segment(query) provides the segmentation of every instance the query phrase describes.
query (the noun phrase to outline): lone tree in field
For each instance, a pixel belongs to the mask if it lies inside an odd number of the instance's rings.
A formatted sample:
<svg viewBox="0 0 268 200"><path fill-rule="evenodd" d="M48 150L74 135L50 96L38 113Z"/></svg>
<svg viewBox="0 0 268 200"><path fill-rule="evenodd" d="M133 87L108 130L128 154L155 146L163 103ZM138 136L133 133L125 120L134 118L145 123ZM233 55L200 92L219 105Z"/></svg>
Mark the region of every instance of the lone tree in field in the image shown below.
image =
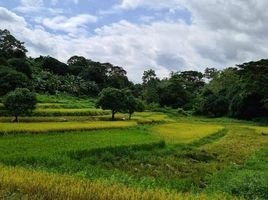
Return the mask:
<svg viewBox="0 0 268 200"><path fill-rule="evenodd" d="M114 122L115 118L115 114L120 111L125 110L126 106L126 99L125 95L123 91L115 88L106 88L102 90L102 91L99 95L99 97L96 104L97 107L101 107L103 109L107 109L112 110L112 119Z"/></svg>
<svg viewBox="0 0 268 200"><path fill-rule="evenodd" d="M130 92L132 91L126 90L125 93L125 99L126 97L125 104L126 102L125 108L127 112L129 115L129 120L131 120L131 117L133 113L137 111L137 112L141 112L144 111L144 106L143 102L139 99L134 97L132 93Z"/></svg>
<svg viewBox="0 0 268 200"><path fill-rule="evenodd" d="M18 88L13 91L7 94L5 97L3 102L5 107L15 118L13 121L14 122L18 122L18 116L28 114L33 110L35 109L36 101L37 103L36 95L29 90L25 88Z"/></svg>

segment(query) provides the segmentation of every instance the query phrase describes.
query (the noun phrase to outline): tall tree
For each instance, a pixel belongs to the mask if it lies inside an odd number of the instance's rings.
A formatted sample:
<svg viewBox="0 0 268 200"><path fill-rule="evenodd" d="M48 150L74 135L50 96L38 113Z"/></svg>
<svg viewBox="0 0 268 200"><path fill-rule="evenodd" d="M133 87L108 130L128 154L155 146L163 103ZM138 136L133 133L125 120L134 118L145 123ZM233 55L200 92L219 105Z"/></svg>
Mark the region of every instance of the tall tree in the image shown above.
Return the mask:
<svg viewBox="0 0 268 200"><path fill-rule="evenodd" d="M142 77L143 83L143 85L147 85L150 81L156 79L157 77L155 71L151 69L150 69L146 71L145 70Z"/></svg>
<svg viewBox="0 0 268 200"><path fill-rule="evenodd" d="M115 118L115 115L117 112L125 110L126 106L126 98L125 94L122 90L114 88L106 88L102 90L102 91L99 95L99 97L96 104L96 107L100 107L103 109L108 109L112 111L112 119L114 122Z"/></svg>
<svg viewBox="0 0 268 200"><path fill-rule="evenodd" d="M24 46L24 43L18 40L13 36L12 36L8 30L1 30L0 28L0 57L3 57L7 59L12 58L25 58L26 56L27 50Z"/></svg>
<svg viewBox="0 0 268 200"><path fill-rule="evenodd" d="M134 112L140 112L144 111L144 106L143 102L139 99L134 97L131 91L130 90L126 90L124 91L125 95L125 109L129 115L129 120L131 120L131 118Z"/></svg>
<svg viewBox="0 0 268 200"><path fill-rule="evenodd" d="M6 95L3 102L6 109L15 117L14 122L18 122L18 116L28 114L34 110L37 102L36 95L29 90L25 88L17 88L17 89L11 92Z"/></svg>
<svg viewBox="0 0 268 200"><path fill-rule="evenodd" d="M160 98L160 105L165 106L169 106L174 108L183 107L187 102L187 93L184 87L183 86L183 82L179 74L171 74L171 78L166 80L163 80L161 85Z"/></svg>
<svg viewBox="0 0 268 200"><path fill-rule="evenodd" d="M88 66L88 60L82 56L72 56L72 57L68 59L67 64L70 66L80 66L84 67Z"/></svg>
<svg viewBox="0 0 268 200"><path fill-rule="evenodd" d="M61 75L66 75L68 72L68 65L65 64L54 58L49 56L43 57L41 55L40 60L42 61L42 65L43 69L48 70L54 73L54 74Z"/></svg>

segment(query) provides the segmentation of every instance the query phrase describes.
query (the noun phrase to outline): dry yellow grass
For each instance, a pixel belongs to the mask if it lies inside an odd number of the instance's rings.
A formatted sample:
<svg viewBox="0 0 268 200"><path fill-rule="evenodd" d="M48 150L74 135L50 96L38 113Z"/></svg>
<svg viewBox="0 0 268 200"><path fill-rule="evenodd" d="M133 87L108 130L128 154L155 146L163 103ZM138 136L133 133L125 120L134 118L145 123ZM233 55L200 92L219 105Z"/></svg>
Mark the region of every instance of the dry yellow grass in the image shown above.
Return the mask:
<svg viewBox="0 0 268 200"><path fill-rule="evenodd" d="M211 154L218 155L218 169L227 165L231 163L235 163L240 165L244 163L253 153L261 149L268 144L268 140L267 136L260 134L256 134L253 128L233 126L228 126L228 134L224 136L221 140L202 146L202 150Z"/></svg>
<svg viewBox="0 0 268 200"><path fill-rule="evenodd" d="M258 133L259 133L263 134L268 135L268 126L243 126L241 127L253 129Z"/></svg>
<svg viewBox="0 0 268 200"><path fill-rule="evenodd" d="M97 121L95 122L53 122L31 123L0 123L0 133L4 134L13 133L33 133L52 132L73 131L89 130L102 129L119 128L123 128L133 126L134 126L138 123L131 121L117 121L113 122L107 121Z"/></svg>
<svg viewBox="0 0 268 200"><path fill-rule="evenodd" d="M170 124L165 124L157 126L156 126L151 129L153 133L154 134L159 137L166 140L167 141L173 143L189 143L207 136L217 132L223 129L224 127L219 125L197 124L198 123L193 124L189 123L172 123Z"/></svg>
<svg viewBox="0 0 268 200"><path fill-rule="evenodd" d="M218 196L210 197L203 195L179 194L172 192L166 192L162 190L143 190L134 188L130 188L123 185L110 183L102 181L90 181L68 176L58 175L24 169L24 168L0 166L0 194L1 196L1 191L6 191L2 193L17 194L22 199L31 199L62 200L127 200L188 200L192 199L201 200L215 199L219 200L230 199L222 195Z"/></svg>

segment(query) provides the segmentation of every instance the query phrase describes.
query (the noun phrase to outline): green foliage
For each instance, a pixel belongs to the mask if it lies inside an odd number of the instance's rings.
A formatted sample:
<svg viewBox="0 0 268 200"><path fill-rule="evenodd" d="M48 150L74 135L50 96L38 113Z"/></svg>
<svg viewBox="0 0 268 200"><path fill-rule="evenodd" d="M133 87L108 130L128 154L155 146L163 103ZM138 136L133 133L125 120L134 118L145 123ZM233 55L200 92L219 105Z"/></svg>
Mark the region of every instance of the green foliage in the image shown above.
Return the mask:
<svg viewBox="0 0 268 200"><path fill-rule="evenodd" d="M90 61L88 67L85 67L81 73L80 72L80 76L84 79L88 81L93 81L102 87L105 85L107 78L107 68L103 65L101 63L97 62Z"/></svg>
<svg viewBox="0 0 268 200"><path fill-rule="evenodd" d="M96 104L97 107L100 107L105 110L107 109L112 110L112 120L115 120L115 113L125 110L126 106L126 99L125 95L123 91L115 88L106 88L102 90L102 91L99 95L99 97Z"/></svg>
<svg viewBox="0 0 268 200"><path fill-rule="evenodd" d="M100 94L96 104L97 107L101 107L103 109L107 109L112 110L112 120L115 120L115 113L120 112L127 112L129 115L129 119L130 121L132 114L136 111L141 113L144 109L144 105L142 101L134 97L131 91L127 90L122 90L114 88L105 88Z"/></svg>
<svg viewBox="0 0 268 200"><path fill-rule="evenodd" d="M201 114L204 114L210 116L217 117L221 117L228 114L228 102L226 98L227 97L220 93L217 95L213 93L213 92L208 89L205 89L203 93L203 97L201 100L200 110Z"/></svg>
<svg viewBox="0 0 268 200"><path fill-rule="evenodd" d="M38 94L37 96L38 102L41 103L42 106L39 108L95 108L96 100L95 98L85 97L75 97L64 93L60 93L56 95L52 95Z"/></svg>
<svg viewBox="0 0 268 200"><path fill-rule="evenodd" d="M56 59L49 56L45 57L40 56L37 60L42 63L42 68L46 70L48 70L58 75L66 75L68 72L68 66L64 63L61 62Z"/></svg>
<svg viewBox="0 0 268 200"><path fill-rule="evenodd" d="M81 56L72 56L72 57L68 59L67 64L70 66L76 66L87 67L88 65L88 60L85 58Z"/></svg>
<svg viewBox="0 0 268 200"><path fill-rule="evenodd" d="M36 96L36 95L29 90L25 88L17 88L17 89L11 92L6 95L3 102L5 107L15 118L15 122L18 122L18 116L27 114L31 112L35 109L36 101L37 103Z"/></svg>
<svg viewBox="0 0 268 200"><path fill-rule="evenodd" d="M0 96L2 96L15 89L21 87L19 88L29 87L29 81L25 74L21 73L9 68L4 66L0 66Z"/></svg>
<svg viewBox="0 0 268 200"><path fill-rule="evenodd" d="M60 92L64 92L69 94L78 95L96 96L99 91L99 89L97 85L93 82L86 81L80 77L79 76L69 75L62 76L56 75L50 72L41 70L33 74L33 86L36 91L39 92L43 93L56 94Z"/></svg>
<svg viewBox="0 0 268 200"><path fill-rule="evenodd" d="M12 58L25 58L26 56L27 50L24 46L24 43L19 41L13 36L12 36L8 30L1 30L0 28L0 57L3 57L7 59Z"/></svg>
<svg viewBox="0 0 268 200"><path fill-rule="evenodd" d="M161 87L160 98L160 105L163 106L169 106L173 108L176 108L184 106L188 100L187 99L187 93L183 85L183 82L181 77L177 74L172 74L170 78L171 79L165 80L167 81L162 81Z"/></svg>
<svg viewBox="0 0 268 200"><path fill-rule="evenodd" d="M19 72L21 72L25 74L28 78L31 78L32 76L32 70L30 65L26 59L13 58L8 60L8 64L14 69Z"/></svg>
<svg viewBox="0 0 268 200"><path fill-rule="evenodd" d="M135 111L139 112L143 112L145 108L144 103L140 100L134 97L132 93L130 92L132 91L127 90L125 92L124 90L125 100L125 108L129 115L129 120L130 120L132 115Z"/></svg>

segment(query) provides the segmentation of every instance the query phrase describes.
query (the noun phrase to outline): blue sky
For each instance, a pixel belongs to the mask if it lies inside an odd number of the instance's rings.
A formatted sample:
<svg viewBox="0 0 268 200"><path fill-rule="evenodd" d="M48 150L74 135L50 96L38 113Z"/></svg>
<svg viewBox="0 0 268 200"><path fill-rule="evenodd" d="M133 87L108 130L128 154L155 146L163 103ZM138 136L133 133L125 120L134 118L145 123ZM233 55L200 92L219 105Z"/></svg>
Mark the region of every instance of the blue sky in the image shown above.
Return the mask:
<svg viewBox="0 0 268 200"><path fill-rule="evenodd" d="M0 0L0 29L8 29L19 39L25 42L29 56L50 55L64 62L72 55L81 55L96 61L109 62L124 67L128 72L130 79L136 82L140 82L143 71L151 68L155 70L160 77L167 77L171 71L196 70L202 71L207 67L222 68L232 66L238 63L265 58L268 52L266 47L268 42L266 35L268 29L267 25L268 15L266 11L268 2L264 0L201 0L104 0L68 0L64 1L56 0Z"/></svg>

